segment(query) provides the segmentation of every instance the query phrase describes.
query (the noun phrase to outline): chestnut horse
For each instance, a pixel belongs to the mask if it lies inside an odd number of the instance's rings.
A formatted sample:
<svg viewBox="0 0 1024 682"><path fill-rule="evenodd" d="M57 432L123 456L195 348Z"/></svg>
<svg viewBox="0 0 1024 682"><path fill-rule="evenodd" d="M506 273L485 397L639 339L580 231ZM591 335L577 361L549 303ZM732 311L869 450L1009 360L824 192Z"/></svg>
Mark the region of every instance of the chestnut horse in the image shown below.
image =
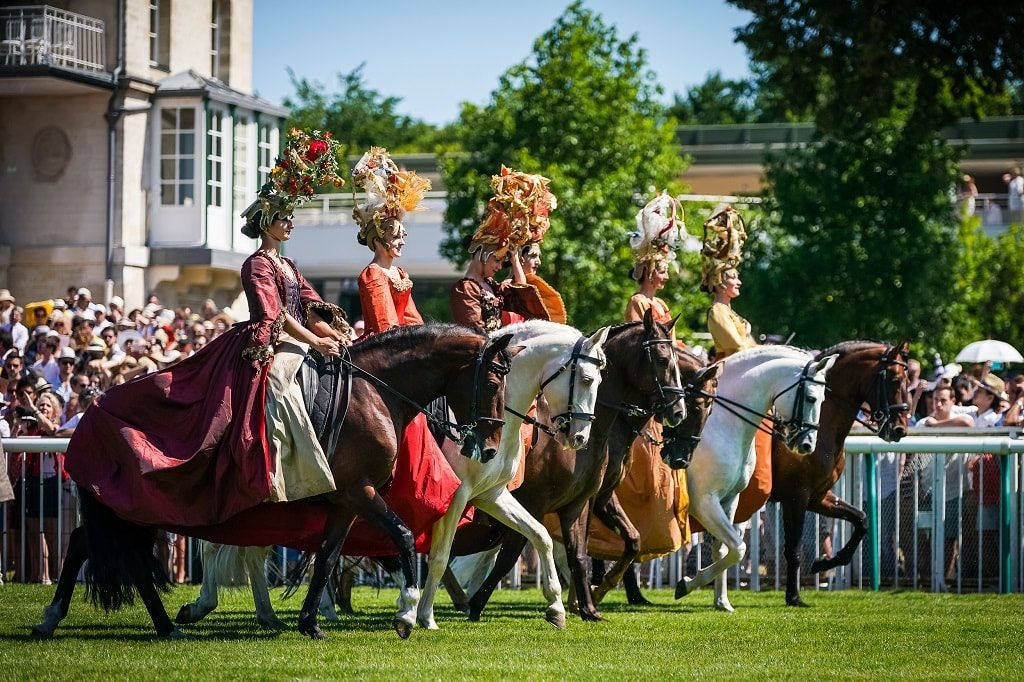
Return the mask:
<svg viewBox="0 0 1024 682"><path fill-rule="evenodd" d="M581 616L586 620L601 620L591 595L588 565L585 555L590 500L598 493L611 471L621 471L632 440L653 416L679 431L674 447L666 449L678 457L680 447L693 449L711 403L703 397L712 385L719 366L704 369L704 363L689 353L675 348L670 335L671 325L657 324L648 310L643 321L614 326L604 347L608 362L598 397L598 407L590 445L575 453L566 452L551 437L538 432L527 460L524 483L512 493L538 520L548 513L558 514ZM463 558L461 570L475 575L467 586L473 595L468 604L470 619L477 620L500 579L509 572L525 544L524 537L506 532L495 563L483 582L481 573L490 566L490 555ZM538 417L542 420L547 406L540 404Z"/></svg>
<svg viewBox="0 0 1024 682"><path fill-rule="evenodd" d="M869 341L846 341L821 352L823 356L833 354L839 355L826 378L826 398L822 407L817 444L811 456L801 456L791 451L781 439L774 438L772 452L772 488L770 500L781 503L785 542L785 556L787 564L786 603L791 606L806 606L799 594L801 540L807 510L853 524L853 532L847 544L831 558L815 560L810 567L813 573L849 564L857 547L867 532L867 518L864 512L842 500L831 490L845 469L844 443L863 403L868 403L879 436L889 442L899 441L906 433L909 407L906 370L910 343L905 341L895 346Z"/></svg>
<svg viewBox="0 0 1024 682"><path fill-rule="evenodd" d="M504 409L504 385L514 352L505 351L512 335L490 339L479 333L457 325L434 324L389 330L351 348L351 398L331 464L337 490L320 502L299 501L268 504L253 508L272 515L286 514L288 505L302 505L302 512L319 511L324 523L317 545L313 576L299 616L299 631L317 640L326 637L317 624L317 606L351 524L358 515L382 528L398 550L405 581L393 625L400 636L409 637L418 592L415 581L413 535L407 526L385 504L376 489L390 479L402 432L423 405L444 395L460 423L463 451L484 460L497 452ZM59 622L66 616L79 571L87 559L87 588L94 602L111 611L131 602L138 590L160 637L183 637L170 621L157 591L168 584L166 574L153 557L157 528L138 525L119 518L88 490L80 487L83 525L73 531L54 599L33 631L36 636L51 636ZM216 526L189 530L197 537L223 542ZM198 494L214 494L210 491L194 491Z"/></svg>

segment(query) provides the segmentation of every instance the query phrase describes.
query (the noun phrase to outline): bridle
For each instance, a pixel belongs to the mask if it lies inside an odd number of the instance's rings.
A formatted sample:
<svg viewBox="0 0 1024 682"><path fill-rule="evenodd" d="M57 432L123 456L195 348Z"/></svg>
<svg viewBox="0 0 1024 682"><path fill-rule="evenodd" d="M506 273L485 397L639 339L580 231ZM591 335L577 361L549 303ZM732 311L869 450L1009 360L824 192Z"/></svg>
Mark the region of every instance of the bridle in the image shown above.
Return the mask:
<svg viewBox="0 0 1024 682"><path fill-rule="evenodd" d="M605 361L601 358L584 354L581 350L588 338L581 335L575 343L570 358L540 384L538 392L542 393L545 387L556 379L564 372L568 370L570 374L570 381L568 399L566 411L553 417L554 427L541 423L528 415L523 414L507 406L505 410L529 423L553 437L559 432L568 437L572 420L591 422L595 420L595 413L577 412L573 411L576 381L576 370L581 362L591 362L601 370L605 368Z"/></svg>
<svg viewBox="0 0 1024 682"><path fill-rule="evenodd" d="M759 420L765 415L745 405L716 394L713 400L727 411L756 429L772 436L782 438L791 450L799 439L809 433L818 429L818 424L806 420L806 411L805 398L808 384L825 386L825 381L817 379L808 372L815 361L810 359L805 365L798 379L774 395L771 401L772 406L782 396L795 389L794 404L791 418L784 421L776 416L772 417L773 425L771 429L764 428L759 421L754 421L739 411L743 411Z"/></svg>
<svg viewBox="0 0 1024 682"><path fill-rule="evenodd" d="M891 434L900 415L910 410L910 404L905 402L892 403L887 388L891 377L890 366L898 366L907 369L908 363L898 357L891 356L897 346L888 346L879 361L881 368L875 375L870 392L874 394L875 400L870 403L872 407L871 418L873 423L864 420L857 416L856 421L878 436L887 433ZM836 400L834 391L828 391ZM859 412L859 406L853 407Z"/></svg>
<svg viewBox="0 0 1024 682"><path fill-rule="evenodd" d="M660 339L646 339L641 344L645 352L648 363L650 367L657 390L657 397L652 403L651 412L655 414L664 412L681 400L685 400L687 393L687 385L681 386L665 386L662 382L655 364L652 349L659 345L668 345L670 357L669 362L670 366L675 368L678 377L678 370L675 352L675 343L670 337Z"/></svg>

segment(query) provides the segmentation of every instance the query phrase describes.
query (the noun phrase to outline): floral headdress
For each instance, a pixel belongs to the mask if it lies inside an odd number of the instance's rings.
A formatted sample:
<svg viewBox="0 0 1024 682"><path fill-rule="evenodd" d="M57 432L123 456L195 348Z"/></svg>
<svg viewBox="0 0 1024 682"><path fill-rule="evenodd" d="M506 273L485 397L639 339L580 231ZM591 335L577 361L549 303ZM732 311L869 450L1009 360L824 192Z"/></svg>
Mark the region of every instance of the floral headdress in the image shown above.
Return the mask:
<svg viewBox="0 0 1024 682"><path fill-rule="evenodd" d="M402 221L406 213L417 210L426 192L431 189L431 182L411 171L400 170L384 148L372 147L358 161L352 172L354 187L359 186L365 193L365 201L356 205L353 210L353 216L360 228L357 238L360 244L373 248L373 241L387 242L405 230Z"/></svg>
<svg viewBox="0 0 1024 682"><path fill-rule="evenodd" d="M340 147L329 131L308 131L294 128L288 133L285 146L268 180L259 191L257 199L240 214L248 223L260 212L260 229L266 229L278 214L289 214L297 206L313 197L318 186L331 185L339 189L345 182L337 173L338 169L337 153Z"/></svg>
<svg viewBox="0 0 1024 682"><path fill-rule="evenodd" d="M676 266L676 246L685 228L683 220L683 211L678 201L664 191L643 207L636 215L636 230L629 233L629 240L634 259L633 279L639 281L656 267L658 263L665 262Z"/></svg>
<svg viewBox="0 0 1024 682"><path fill-rule="evenodd" d="M557 199L549 190L549 180L543 176L515 171L502 165L500 173L491 177L491 185L495 195L488 202L485 216L470 242L469 251L484 256L492 253L502 260L512 249L518 249L530 242L541 242L550 226L549 212L557 208Z"/></svg>
<svg viewBox="0 0 1024 682"><path fill-rule="evenodd" d="M702 259L702 289L710 293L714 291L714 287L721 284L724 273L731 269L737 268L742 260L742 249L747 237L744 221L738 212L729 205L715 211L704 224L703 246L701 251Z"/></svg>

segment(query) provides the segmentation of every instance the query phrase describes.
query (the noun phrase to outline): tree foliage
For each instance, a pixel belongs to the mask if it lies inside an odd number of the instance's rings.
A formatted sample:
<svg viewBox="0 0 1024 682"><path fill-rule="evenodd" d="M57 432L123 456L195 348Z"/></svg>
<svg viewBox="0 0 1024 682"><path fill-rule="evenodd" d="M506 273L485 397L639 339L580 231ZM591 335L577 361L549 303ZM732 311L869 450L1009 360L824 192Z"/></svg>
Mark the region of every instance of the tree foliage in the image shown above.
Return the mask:
<svg viewBox="0 0 1024 682"><path fill-rule="evenodd" d="M558 203L544 247L542 274L564 296L572 323L584 329L620 320L635 285L627 276L632 262L626 233L633 228L635 212L656 192L666 187L678 189L677 181L685 166L676 141L674 124L656 99L660 91L636 36L620 39L615 29L579 2L572 4L535 43L530 58L506 70L486 106L464 104L456 127L457 141L469 154L444 156L441 167L449 189L443 255L463 265L468 259L464 241L477 227L490 194L489 179L503 164L549 177ZM698 307L685 301L697 288L693 274L688 282L677 277L666 294L674 308L695 311ZM688 272L694 273L697 265L691 255Z"/></svg>
<svg viewBox="0 0 1024 682"><path fill-rule="evenodd" d="M398 112L402 99L395 96L386 96L366 84L363 74L364 63L349 72L338 74L339 91L330 93L322 83L300 78L289 68L288 72L296 94L283 102L291 111L287 125L311 129L330 130L342 146L342 157L361 154L371 145L387 147L391 152L433 152L450 139L447 132L423 121Z"/></svg>
<svg viewBox="0 0 1024 682"><path fill-rule="evenodd" d="M752 80L746 79L736 80L723 78L719 71L714 71L707 76L704 82L689 88L684 95L675 93L673 103L669 108L669 113L682 125L717 124L736 124L756 122L759 118L756 106L756 87Z"/></svg>

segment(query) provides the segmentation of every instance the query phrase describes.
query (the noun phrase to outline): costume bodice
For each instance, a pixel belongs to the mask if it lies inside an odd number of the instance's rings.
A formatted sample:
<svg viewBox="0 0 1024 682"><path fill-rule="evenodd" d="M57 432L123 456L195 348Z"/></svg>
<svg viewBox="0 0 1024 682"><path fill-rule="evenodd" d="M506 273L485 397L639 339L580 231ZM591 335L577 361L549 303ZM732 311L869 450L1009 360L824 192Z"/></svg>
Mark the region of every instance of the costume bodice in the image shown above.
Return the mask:
<svg viewBox="0 0 1024 682"><path fill-rule="evenodd" d="M366 333L377 333L394 327L423 324L423 320L416 307L412 297L413 282L402 268L396 268L398 276L393 276L386 270L375 264L370 264L361 273L358 281L360 298Z"/></svg>
<svg viewBox="0 0 1024 682"><path fill-rule="evenodd" d="M726 357L740 351L758 346L751 334L750 323L734 311L731 306L721 303L714 303L708 311L708 328L714 342L718 357Z"/></svg>

